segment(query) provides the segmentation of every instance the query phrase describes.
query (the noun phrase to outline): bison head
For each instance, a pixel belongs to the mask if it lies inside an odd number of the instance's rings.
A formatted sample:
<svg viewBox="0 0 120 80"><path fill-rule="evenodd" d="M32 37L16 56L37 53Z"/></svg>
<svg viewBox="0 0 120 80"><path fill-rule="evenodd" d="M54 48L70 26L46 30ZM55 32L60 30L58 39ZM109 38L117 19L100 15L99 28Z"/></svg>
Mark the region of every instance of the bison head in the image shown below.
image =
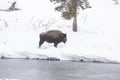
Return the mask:
<svg viewBox="0 0 120 80"><path fill-rule="evenodd" d="M65 44L67 40L67 34L63 33L62 36L62 40Z"/></svg>

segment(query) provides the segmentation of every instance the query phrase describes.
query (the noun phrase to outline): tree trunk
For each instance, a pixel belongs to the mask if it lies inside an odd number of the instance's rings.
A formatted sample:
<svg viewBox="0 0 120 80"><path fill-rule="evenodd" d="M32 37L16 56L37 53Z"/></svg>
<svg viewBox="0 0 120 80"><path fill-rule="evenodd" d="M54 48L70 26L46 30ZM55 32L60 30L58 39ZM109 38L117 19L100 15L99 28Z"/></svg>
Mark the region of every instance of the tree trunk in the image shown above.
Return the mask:
<svg viewBox="0 0 120 80"><path fill-rule="evenodd" d="M73 16L74 14L73 21L73 31L76 32L77 32L77 4L78 0L72 0L73 10Z"/></svg>
<svg viewBox="0 0 120 80"><path fill-rule="evenodd" d="M9 10L13 10L11 11L15 10L16 0L14 3L13 2L9 8Z"/></svg>
<svg viewBox="0 0 120 80"><path fill-rule="evenodd" d="M73 20L73 31L76 32L77 32L77 16L76 14Z"/></svg>

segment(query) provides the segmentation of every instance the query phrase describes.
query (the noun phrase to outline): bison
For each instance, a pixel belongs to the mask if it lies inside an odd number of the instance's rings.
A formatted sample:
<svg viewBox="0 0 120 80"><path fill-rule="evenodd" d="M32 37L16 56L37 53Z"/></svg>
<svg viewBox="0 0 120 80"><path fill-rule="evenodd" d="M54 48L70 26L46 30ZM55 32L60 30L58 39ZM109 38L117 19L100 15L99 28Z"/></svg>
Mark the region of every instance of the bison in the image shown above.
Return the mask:
<svg viewBox="0 0 120 80"><path fill-rule="evenodd" d="M63 31L57 30L51 30L49 31L40 33L40 37L39 35L40 39L39 44L39 49L41 46L45 41L49 43L54 43L54 47L57 47L58 43L62 42L65 43L66 43L67 39L67 34L63 33L61 32Z"/></svg>

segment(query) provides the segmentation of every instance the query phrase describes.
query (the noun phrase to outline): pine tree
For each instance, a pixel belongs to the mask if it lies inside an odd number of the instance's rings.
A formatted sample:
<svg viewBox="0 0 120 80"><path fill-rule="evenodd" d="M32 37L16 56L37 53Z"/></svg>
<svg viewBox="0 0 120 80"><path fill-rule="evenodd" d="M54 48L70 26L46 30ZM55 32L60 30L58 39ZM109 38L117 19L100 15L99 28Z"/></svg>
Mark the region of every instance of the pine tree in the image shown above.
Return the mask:
<svg viewBox="0 0 120 80"><path fill-rule="evenodd" d="M113 0L114 2L114 4L118 5L119 3L119 1L117 0Z"/></svg>
<svg viewBox="0 0 120 80"><path fill-rule="evenodd" d="M62 17L63 17L68 20L71 20L69 19L73 18L73 31L76 32L77 32L77 19L78 9L82 9L83 10L87 8L91 8L91 6L90 6L88 1L86 0L51 0L49 1L56 3L54 4L59 3L59 5L55 7L55 10L61 12L62 12Z"/></svg>

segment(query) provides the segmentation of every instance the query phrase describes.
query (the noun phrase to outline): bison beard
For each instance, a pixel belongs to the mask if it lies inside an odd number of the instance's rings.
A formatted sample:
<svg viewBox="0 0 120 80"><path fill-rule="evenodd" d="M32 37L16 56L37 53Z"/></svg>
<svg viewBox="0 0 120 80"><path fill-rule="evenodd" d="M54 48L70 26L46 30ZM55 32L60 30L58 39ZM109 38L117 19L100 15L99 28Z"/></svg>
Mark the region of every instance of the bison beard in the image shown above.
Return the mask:
<svg viewBox="0 0 120 80"><path fill-rule="evenodd" d="M67 35L64 33L63 33L59 30L51 30L49 31L40 33L40 37L39 46L40 48L41 46L45 41L49 43L54 43L54 47L57 47L58 43L62 42L66 43L67 39Z"/></svg>

